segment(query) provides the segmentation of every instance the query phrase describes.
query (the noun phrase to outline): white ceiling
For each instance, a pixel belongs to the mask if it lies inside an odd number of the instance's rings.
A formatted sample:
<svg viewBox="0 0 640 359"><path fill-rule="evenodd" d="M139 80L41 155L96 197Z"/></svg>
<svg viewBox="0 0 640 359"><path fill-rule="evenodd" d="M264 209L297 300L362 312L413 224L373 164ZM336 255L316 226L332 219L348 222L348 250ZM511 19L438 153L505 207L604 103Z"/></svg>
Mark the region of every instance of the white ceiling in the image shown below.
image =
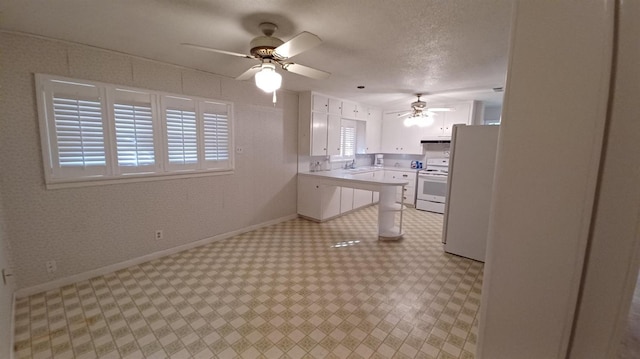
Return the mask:
<svg viewBox="0 0 640 359"><path fill-rule="evenodd" d="M247 54L250 40L260 34L257 24L267 21L276 23L279 27L275 35L286 41L302 31L312 32L324 40L321 45L291 59L295 62L332 73L328 80L314 80L290 73L283 73L283 88L295 91L312 90L388 109L407 107L415 98L414 93L441 94L441 99L478 99L494 105L501 103L502 94L490 90L505 85L512 3L508 0L221 0L22 0L3 2L0 6L0 28L84 44L202 70L234 78L258 62L185 47L179 43L187 42ZM358 85L366 86L365 90L357 90ZM426 101L434 101L433 97L425 96Z"/></svg>

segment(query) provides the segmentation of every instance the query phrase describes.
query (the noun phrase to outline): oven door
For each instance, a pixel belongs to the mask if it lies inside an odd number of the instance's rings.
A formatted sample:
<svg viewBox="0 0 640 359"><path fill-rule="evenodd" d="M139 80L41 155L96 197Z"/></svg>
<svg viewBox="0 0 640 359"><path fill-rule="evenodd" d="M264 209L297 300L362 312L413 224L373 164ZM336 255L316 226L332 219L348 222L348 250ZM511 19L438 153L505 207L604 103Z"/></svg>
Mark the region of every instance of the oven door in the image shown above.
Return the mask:
<svg viewBox="0 0 640 359"><path fill-rule="evenodd" d="M417 199L425 201L435 202L440 203L445 203L447 188L447 176L439 176L419 175L418 180L418 184Z"/></svg>

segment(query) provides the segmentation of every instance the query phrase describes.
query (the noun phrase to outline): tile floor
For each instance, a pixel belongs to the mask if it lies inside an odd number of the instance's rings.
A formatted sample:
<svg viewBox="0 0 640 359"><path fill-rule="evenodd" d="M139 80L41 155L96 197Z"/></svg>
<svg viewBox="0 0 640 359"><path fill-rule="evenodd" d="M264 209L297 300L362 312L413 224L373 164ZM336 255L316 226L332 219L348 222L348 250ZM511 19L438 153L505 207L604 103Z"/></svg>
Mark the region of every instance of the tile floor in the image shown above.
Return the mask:
<svg viewBox="0 0 640 359"><path fill-rule="evenodd" d="M98 277L17 300L15 346L17 358L281 358L473 358L477 334L477 319L483 270L481 263L443 253L440 241L442 215L408 209L405 213L405 239L396 242L376 240L377 207L370 207L322 224L296 219Z"/></svg>

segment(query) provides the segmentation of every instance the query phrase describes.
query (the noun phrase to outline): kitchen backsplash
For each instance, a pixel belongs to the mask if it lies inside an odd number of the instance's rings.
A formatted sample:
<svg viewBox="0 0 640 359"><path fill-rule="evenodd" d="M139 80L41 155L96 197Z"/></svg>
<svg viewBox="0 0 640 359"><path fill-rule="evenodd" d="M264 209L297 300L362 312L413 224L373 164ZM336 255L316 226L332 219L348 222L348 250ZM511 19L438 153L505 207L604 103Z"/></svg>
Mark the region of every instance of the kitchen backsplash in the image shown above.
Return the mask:
<svg viewBox="0 0 640 359"><path fill-rule="evenodd" d="M394 167L411 169L411 161L420 161L425 162L429 158L442 158L449 157L450 144L446 143L440 144L424 144L424 155L388 154L384 154L384 163L385 167ZM308 166L308 170L313 171L318 171L344 168L345 162L343 161L330 162L326 156L302 156L305 158L300 158L299 166L302 171ZM372 166L374 162L374 154L365 154L363 155L356 155L356 167Z"/></svg>

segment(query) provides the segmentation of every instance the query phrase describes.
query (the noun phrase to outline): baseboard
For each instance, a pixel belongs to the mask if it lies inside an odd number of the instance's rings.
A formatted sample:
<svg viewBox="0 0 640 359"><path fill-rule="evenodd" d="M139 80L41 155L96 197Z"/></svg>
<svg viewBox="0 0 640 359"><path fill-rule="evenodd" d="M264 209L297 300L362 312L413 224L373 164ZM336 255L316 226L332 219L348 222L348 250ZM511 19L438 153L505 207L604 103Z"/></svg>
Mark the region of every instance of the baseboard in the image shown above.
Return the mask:
<svg viewBox="0 0 640 359"><path fill-rule="evenodd" d="M190 249L242 234L289 220L297 218L297 214L286 216L233 231L206 238L189 243L167 249L155 252L139 257L99 268L73 275L57 279L52 281L29 287L16 290L14 294L14 298L20 298L59 288L63 286L90 279L146 262Z"/></svg>

